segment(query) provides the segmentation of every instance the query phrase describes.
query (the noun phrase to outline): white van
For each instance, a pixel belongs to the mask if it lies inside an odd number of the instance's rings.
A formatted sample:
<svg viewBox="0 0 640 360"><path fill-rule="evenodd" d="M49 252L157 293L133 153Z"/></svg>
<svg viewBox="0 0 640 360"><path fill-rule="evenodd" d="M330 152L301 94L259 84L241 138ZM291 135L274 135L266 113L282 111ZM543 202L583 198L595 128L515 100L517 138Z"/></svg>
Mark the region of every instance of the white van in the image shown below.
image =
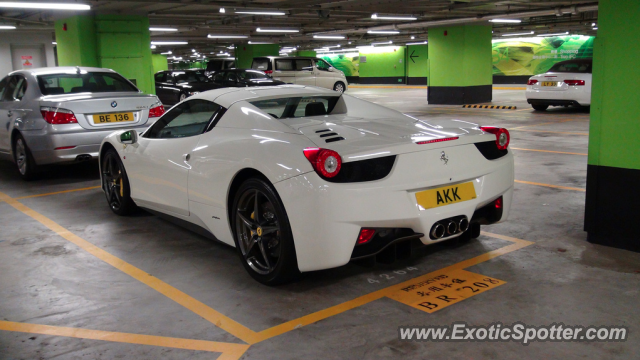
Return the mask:
<svg viewBox="0 0 640 360"><path fill-rule="evenodd" d="M281 57L269 56L267 57L257 57L253 59L252 69L259 70L264 72L275 80L279 80L287 83L316 86L334 90L334 91L343 92L347 90L348 83L343 72L333 67L328 63L322 59L310 57Z"/></svg>

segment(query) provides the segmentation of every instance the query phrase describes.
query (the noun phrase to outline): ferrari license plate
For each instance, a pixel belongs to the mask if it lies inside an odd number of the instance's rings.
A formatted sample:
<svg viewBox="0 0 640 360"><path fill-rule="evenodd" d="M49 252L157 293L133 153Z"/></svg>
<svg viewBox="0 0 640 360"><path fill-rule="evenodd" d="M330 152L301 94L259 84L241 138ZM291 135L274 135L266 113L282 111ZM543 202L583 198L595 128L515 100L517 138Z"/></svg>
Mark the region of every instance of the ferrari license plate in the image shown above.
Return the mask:
<svg viewBox="0 0 640 360"><path fill-rule="evenodd" d="M94 124L112 123L123 122L130 122L135 120L132 112L125 113L121 113L101 114L97 114L93 115L93 120Z"/></svg>
<svg viewBox="0 0 640 360"><path fill-rule="evenodd" d="M427 209L438 207L470 200L477 198L473 182L465 183L439 188L427 190L416 193L417 202L422 208Z"/></svg>
<svg viewBox="0 0 640 360"><path fill-rule="evenodd" d="M541 82L541 86L546 87L557 87L558 83L559 82L551 81Z"/></svg>

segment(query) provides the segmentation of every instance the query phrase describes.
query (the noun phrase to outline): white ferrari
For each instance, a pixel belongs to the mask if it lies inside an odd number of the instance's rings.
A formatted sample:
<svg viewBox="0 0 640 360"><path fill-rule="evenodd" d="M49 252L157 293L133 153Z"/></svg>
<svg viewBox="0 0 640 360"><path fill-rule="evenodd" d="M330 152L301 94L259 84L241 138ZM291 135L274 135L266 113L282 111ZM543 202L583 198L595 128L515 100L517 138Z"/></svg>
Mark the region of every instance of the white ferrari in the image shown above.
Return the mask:
<svg viewBox="0 0 640 360"><path fill-rule="evenodd" d="M134 130L114 132L103 141L100 153L102 184L110 208L118 215L125 215L139 206L235 247L247 271L259 282L271 285L289 281L301 273L341 266L352 260L375 256L382 260L404 256L416 243L427 245L462 236L468 238L479 237L481 224L492 224L506 219L512 199L514 180L513 156L508 149L510 138L507 129L480 126L464 121L424 121L348 95L314 87L288 85L262 88L230 88L208 91L191 97L170 109L152 126L141 134Z"/></svg>

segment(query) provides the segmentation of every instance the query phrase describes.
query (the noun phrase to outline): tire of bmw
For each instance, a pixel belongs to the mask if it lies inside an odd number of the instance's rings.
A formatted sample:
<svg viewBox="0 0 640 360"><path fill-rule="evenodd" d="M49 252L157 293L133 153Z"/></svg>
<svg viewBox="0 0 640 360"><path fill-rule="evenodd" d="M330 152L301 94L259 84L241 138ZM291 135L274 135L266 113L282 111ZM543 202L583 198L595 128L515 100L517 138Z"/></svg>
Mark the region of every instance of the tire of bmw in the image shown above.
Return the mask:
<svg viewBox="0 0 640 360"><path fill-rule="evenodd" d="M18 169L20 175L23 180L31 180L35 177L36 171L36 165L30 150L27 145L25 140L22 135L18 134L15 138L13 144L13 152L15 164L17 165Z"/></svg>
<svg viewBox="0 0 640 360"><path fill-rule="evenodd" d="M101 160L102 182L102 186L109 206L114 213L121 216L127 215L133 212L137 207L130 196L130 186L124 166L117 152L113 149L109 149L105 153Z"/></svg>
<svg viewBox="0 0 640 360"><path fill-rule="evenodd" d="M244 181L235 194L231 215L231 222L236 248L244 267L253 278L263 284L271 286L285 283L294 280L299 277L300 273L297 266L297 261L292 233L287 215L281 200L273 187L262 179L254 178Z"/></svg>

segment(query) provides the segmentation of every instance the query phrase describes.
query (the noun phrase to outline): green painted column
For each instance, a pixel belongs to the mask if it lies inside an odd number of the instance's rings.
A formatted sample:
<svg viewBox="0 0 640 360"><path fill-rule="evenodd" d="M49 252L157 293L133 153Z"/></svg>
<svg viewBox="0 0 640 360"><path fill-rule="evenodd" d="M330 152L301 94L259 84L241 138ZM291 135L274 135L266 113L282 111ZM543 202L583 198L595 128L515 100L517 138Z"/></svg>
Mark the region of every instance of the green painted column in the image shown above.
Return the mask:
<svg viewBox="0 0 640 360"><path fill-rule="evenodd" d="M640 23L636 21L621 21L621 19L640 19L640 3L636 0L601 0L599 4L598 23L599 28L594 47L594 59L587 181L585 220L584 228L590 242L633 250L640 251L640 227L638 223L640 216L640 114L640 102L637 97L640 92L640 68L637 64L640 57L640 43L636 40L640 35Z"/></svg>
<svg viewBox="0 0 640 360"><path fill-rule="evenodd" d="M359 67L359 82L362 84L404 84L406 75L405 52L405 46L382 46L378 47L374 47L360 48L359 54L360 58Z"/></svg>
<svg viewBox="0 0 640 360"><path fill-rule="evenodd" d="M163 71L168 70L168 61L166 55L154 54L152 56L152 60L153 72L154 74L159 71Z"/></svg>
<svg viewBox="0 0 640 360"><path fill-rule="evenodd" d="M254 57L267 56L279 56L279 44L241 44L235 46L236 68L241 69L247 69L251 68L252 62Z"/></svg>
<svg viewBox="0 0 640 360"><path fill-rule="evenodd" d="M428 45L409 45L407 48L406 64L407 62L407 85L427 85L428 83L429 70L428 63Z"/></svg>
<svg viewBox="0 0 640 360"><path fill-rule="evenodd" d="M87 66L107 68L114 70L133 82L145 93L154 94L155 90L153 78L153 65L150 46L149 21L147 17L141 16L117 15L83 15L59 20L55 22L56 39L58 43L58 61L60 66Z"/></svg>
<svg viewBox="0 0 640 360"><path fill-rule="evenodd" d="M429 79L428 100L430 104L471 104L492 101L492 49L491 45L492 35L492 27L488 25L461 25L435 28L429 30L429 44L428 48L429 70Z"/></svg>

